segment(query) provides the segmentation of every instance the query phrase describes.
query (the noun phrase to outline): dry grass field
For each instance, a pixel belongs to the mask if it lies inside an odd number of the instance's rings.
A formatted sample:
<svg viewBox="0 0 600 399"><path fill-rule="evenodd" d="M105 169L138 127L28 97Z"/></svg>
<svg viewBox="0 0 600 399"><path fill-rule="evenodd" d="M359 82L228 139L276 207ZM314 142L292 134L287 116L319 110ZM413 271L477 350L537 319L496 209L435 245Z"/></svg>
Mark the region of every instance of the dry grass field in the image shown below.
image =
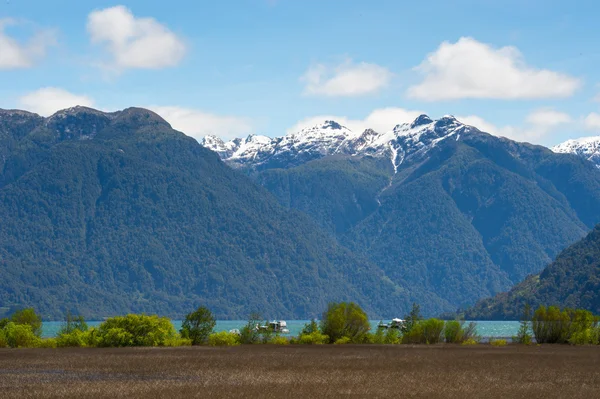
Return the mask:
<svg viewBox="0 0 600 399"><path fill-rule="evenodd" d="M486 345L466 347L448 345L440 346L272 346L259 345L228 348L195 347L181 348L87 349L0 349L0 398L79 398L84 397L105 398L250 397L273 398L359 397L494 398L600 398L600 347L542 346L525 347L521 346L493 347Z"/></svg>

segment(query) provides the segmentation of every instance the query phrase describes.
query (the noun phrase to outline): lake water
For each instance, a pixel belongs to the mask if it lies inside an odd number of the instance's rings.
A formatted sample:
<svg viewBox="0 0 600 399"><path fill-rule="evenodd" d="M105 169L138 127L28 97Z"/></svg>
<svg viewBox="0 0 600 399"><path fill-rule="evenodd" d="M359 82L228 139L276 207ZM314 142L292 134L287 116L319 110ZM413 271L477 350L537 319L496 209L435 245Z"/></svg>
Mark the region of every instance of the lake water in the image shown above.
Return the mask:
<svg viewBox="0 0 600 399"><path fill-rule="evenodd" d="M515 321L476 321L478 334L485 338L510 337L517 333L519 326L519 322ZM228 331L232 329L239 329L246 324L246 320L238 320L234 321L217 321L215 331ZM52 337L56 336L63 322L43 322L43 337ZM306 320L291 320L286 322L290 331L290 336L297 336L308 321ZM181 320L174 320L173 324L178 331L181 326ZM101 322L96 322L92 321L87 324L91 327L98 326ZM379 320L375 321L370 321L374 330L379 322Z"/></svg>

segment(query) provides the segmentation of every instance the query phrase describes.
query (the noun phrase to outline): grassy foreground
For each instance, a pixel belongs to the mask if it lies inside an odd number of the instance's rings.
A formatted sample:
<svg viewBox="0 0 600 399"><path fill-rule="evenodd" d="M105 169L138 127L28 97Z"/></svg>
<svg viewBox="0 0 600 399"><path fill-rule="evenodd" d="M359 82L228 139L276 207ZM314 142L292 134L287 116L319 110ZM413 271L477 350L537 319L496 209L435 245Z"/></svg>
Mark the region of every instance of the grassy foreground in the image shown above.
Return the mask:
<svg viewBox="0 0 600 399"><path fill-rule="evenodd" d="M586 398L595 397L600 390L600 346L583 347L551 345L539 346L508 345L504 347L443 345L421 346L346 345L332 346L302 346L244 345L239 347L216 348L207 347L137 348L0 349L0 391L5 398L119 397L232 397L292 398L299 397L425 397L432 398L463 397Z"/></svg>

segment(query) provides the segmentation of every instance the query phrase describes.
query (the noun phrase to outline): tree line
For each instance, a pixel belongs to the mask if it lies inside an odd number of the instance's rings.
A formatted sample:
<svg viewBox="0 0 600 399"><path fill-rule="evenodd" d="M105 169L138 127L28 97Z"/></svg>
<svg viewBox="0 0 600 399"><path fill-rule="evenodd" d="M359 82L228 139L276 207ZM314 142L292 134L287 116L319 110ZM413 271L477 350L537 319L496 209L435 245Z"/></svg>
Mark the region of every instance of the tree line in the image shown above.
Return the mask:
<svg viewBox="0 0 600 399"><path fill-rule="evenodd" d="M285 337L257 314L252 314L245 325L238 331L227 331L215 332L216 320L212 312L203 305L186 316L178 332L169 318L143 314L131 314L109 318L96 327L89 327L82 316L67 315L56 337L42 339L42 319L32 308L17 311L11 317L0 320L0 347L18 348L23 347L120 347L143 346L187 346L191 345L234 346L242 344L367 344L436 344L441 343L471 345L481 341L474 322L467 323L462 320L444 321L436 318L424 319L416 303L403 322L396 327L380 325L373 332L366 312L353 302L330 303L319 321L313 320L305 325L297 337ZM523 344L567 343L577 345L600 344L599 318L588 311L579 309L563 309L541 306L532 313L531 307L525 306L519 330L512 342ZM507 345L505 340L490 340L491 344L497 346Z"/></svg>

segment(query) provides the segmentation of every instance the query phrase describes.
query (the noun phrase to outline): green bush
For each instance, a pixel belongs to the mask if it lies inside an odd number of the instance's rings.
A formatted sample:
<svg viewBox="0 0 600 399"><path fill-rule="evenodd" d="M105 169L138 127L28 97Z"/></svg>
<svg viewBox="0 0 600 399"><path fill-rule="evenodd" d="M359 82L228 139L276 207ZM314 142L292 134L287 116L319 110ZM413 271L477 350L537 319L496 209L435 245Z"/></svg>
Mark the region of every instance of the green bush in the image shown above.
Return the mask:
<svg viewBox="0 0 600 399"><path fill-rule="evenodd" d="M507 344L507 340L505 339L490 339L490 345L494 346L495 347L499 347L506 346Z"/></svg>
<svg viewBox="0 0 600 399"><path fill-rule="evenodd" d="M369 334L368 342L374 344L384 344L385 342L385 328L379 326L374 334Z"/></svg>
<svg viewBox="0 0 600 399"><path fill-rule="evenodd" d="M338 339L333 343L336 345L342 345L351 343L351 338L349 337L342 337Z"/></svg>
<svg viewBox="0 0 600 399"><path fill-rule="evenodd" d="M600 344L600 328L589 328L584 330L573 333L568 342L573 345L596 345Z"/></svg>
<svg viewBox="0 0 600 399"><path fill-rule="evenodd" d="M409 334L414 325L423 320L420 310L420 306L414 302L410 313L404 317L404 323L402 327L402 331L403 335Z"/></svg>
<svg viewBox="0 0 600 399"><path fill-rule="evenodd" d="M328 336L317 331L310 334L302 334L291 343L295 343L305 345L316 345L327 344L330 339Z"/></svg>
<svg viewBox="0 0 600 399"><path fill-rule="evenodd" d="M144 315L128 314L130 315L110 318L103 322L98 328L96 337L98 346L107 347L140 346L164 346L170 341L178 336L170 320L165 317L159 317L155 315Z"/></svg>
<svg viewBox="0 0 600 399"><path fill-rule="evenodd" d="M341 338L348 337L352 343L363 343L367 342L370 325L367 315L358 305L352 302L342 302L340 303L333 303L329 304L328 309L324 312L320 328L321 332L329 337L331 343L335 342Z"/></svg>
<svg viewBox="0 0 600 399"><path fill-rule="evenodd" d="M520 326L516 336L512 337L513 342L526 345L530 345L532 343L531 326L530 327L531 321L531 308L529 304L525 304L524 308L520 323Z"/></svg>
<svg viewBox="0 0 600 399"><path fill-rule="evenodd" d="M10 346L7 338L6 333L4 330L4 328L3 328L1 329L0 330L0 348L6 348Z"/></svg>
<svg viewBox="0 0 600 399"><path fill-rule="evenodd" d="M193 340L189 338L185 338L177 334L177 335L171 338L167 338L163 346L170 347L193 346Z"/></svg>
<svg viewBox="0 0 600 399"><path fill-rule="evenodd" d="M598 320L592 313L586 310L578 309L579 310L567 309L562 310L553 306L548 307L540 306L534 313L532 322L532 326L535 337L538 344L551 343L567 343L571 341L579 341L584 340L588 330L592 330L596 328Z"/></svg>
<svg viewBox="0 0 600 399"><path fill-rule="evenodd" d="M76 330L83 332L88 330L88 326L83 316L74 316L69 313L67 313L66 319L59 331L57 335L70 334Z"/></svg>
<svg viewBox="0 0 600 399"><path fill-rule="evenodd" d="M209 335L208 340L208 345L213 346L235 346L240 345L240 336L234 333L232 333L225 331L214 333Z"/></svg>
<svg viewBox="0 0 600 399"><path fill-rule="evenodd" d="M18 324L11 322L5 326L4 331L8 345L13 348L34 348L40 346L41 340L33 331L31 324Z"/></svg>
<svg viewBox="0 0 600 399"><path fill-rule="evenodd" d="M552 306L546 308L545 306L541 306L535 311L532 322L532 327L537 343L541 344L548 343L565 343L569 340L570 331L569 333L571 321L569 315L565 310L561 312L559 308Z"/></svg>
<svg viewBox="0 0 600 399"><path fill-rule="evenodd" d="M57 340L54 338L46 338L44 339L40 339L39 346L41 348L57 348Z"/></svg>
<svg viewBox="0 0 600 399"><path fill-rule="evenodd" d="M82 331L78 329L74 329L69 333L62 333L56 337L56 341L57 347L81 347L96 346L96 343L91 339L92 333L91 331Z"/></svg>
<svg viewBox="0 0 600 399"><path fill-rule="evenodd" d="M444 338L446 343L462 343L468 340L480 341L480 338L477 334L476 323L472 322L465 325L465 321L452 320L454 321L446 321L444 329Z"/></svg>
<svg viewBox="0 0 600 399"><path fill-rule="evenodd" d="M275 336L268 342L269 344L280 345L286 345L290 344L290 340L288 338L281 336Z"/></svg>
<svg viewBox="0 0 600 399"><path fill-rule="evenodd" d="M319 326L316 320L312 319L310 322L305 324L302 330L300 335L307 335L311 334L315 332L319 332Z"/></svg>
<svg viewBox="0 0 600 399"><path fill-rule="evenodd" d="M259 330L261 319L260 315L254 313L250 315L248 322L240 329L240 333L239 337L240 343L245 344L256 344L261 342L261 333Z"/></svg>
<svg viewBox="0 0 600 399"><path fill-rule="evenodd" d="M479 341L474 338L470 338L464 341L463 341L461 345L466 345L464 346L473 345L478 345L479 343Z"/></svg>
<svg viewBox="0 0 600 399"><path fill-rule="evenodd" d="M18 311L14 313L11 317L11 321L15 324L20 325L29 325L34 335L41 338L42 328L42 321L40 316L36 314L33 308L27 308Z"/></svg>
<svg viewBox="0 0 600 399"><path fill-rule="evenodd" d="M445 324L444 321L437 319L429 319L425 320L421 320L414 323L409 331L403 335L402 342L409 344L436 344L441 342Z"/></svg>
<svg viewBox="0 0 600 399"><path fill-rule="evenodd" d="M205 307L200 307L194 312L188 314L182 324L182 327L180 331L182 337L191 339L193 345L198 345L206 343L216 324L216 320L210 310Z"/></svg>
<svg viewBox="0 0 600 399"><path fill-rule="evenodd" d="M447 321L445 324L444 333L445 343L460 343L463 341L462 332L462 327L460 322L456 320L451 321Z"/></svg>
<svg viewBox="0 0 600 399"><path fill-rule="evenodd" d="M401 334L399 329L393 328L388 328L385 335L384 342L386 344L399 344L401 341Z"/></svg>

